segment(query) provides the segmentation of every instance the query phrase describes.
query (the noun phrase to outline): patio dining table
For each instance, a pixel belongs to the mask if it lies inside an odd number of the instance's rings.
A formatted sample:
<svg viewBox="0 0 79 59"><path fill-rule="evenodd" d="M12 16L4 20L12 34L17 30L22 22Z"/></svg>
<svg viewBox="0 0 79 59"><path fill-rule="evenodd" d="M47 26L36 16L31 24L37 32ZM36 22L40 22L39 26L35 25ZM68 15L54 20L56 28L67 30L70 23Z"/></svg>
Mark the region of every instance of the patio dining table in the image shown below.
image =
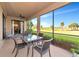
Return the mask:
<svg viewBox="0 0 79 59"><path fill-rule="evenodd" d="M12 37L20 38L21 39L22 37L22 41L23 39L26 43L35 42L40 40L44 37L36 36L38 35L33 35L31 34L22 36L21 34L17 34L14 36Z"/></svg>
<svg viewBox="0 0 79 59"><path fill-rule="evenodd" d="M32 47L32 56L33 54L33 49L34 43L38 43L38 41L42 41L43 39L44 38L36 35L32 35L30 34L26 36L24 36L24 40L27 44L27 55L28 57L30 47L30 43Z"/></svg>
<svg viewBox="0 0 79 59"><path fill-rule="evenodd" d="M43 37L42 37L35 35L30 34L26 35L16 34L15 37L21 39L26 43L27 43L27 57L29 54L30 46L32 46L32 56L33 54L33 47L38 44L34 44L34 43L38 43L39 41L43 42Z"/></svg>

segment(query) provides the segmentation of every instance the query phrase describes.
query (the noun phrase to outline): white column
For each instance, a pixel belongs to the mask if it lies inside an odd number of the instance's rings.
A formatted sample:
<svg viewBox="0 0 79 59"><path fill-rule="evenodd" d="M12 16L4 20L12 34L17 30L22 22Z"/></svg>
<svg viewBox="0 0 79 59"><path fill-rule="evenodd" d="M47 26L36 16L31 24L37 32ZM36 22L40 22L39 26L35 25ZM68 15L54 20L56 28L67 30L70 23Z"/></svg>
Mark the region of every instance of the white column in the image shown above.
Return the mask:
<svg viewBox="0 0 79 59"><path fill-rule="evenodd" d="M11 26L12 30L11 28L12 31L13 36L14 34L14 21L12 21L12 28Z"/></svg>
<svg viewBox="0 0 79 59"><path fill-rule="evenodd" d="M24 25L23 27L23 22L20 22L21 26L21 28L20 26L21 32L19 33L23 33L23 29Z"/></svg>

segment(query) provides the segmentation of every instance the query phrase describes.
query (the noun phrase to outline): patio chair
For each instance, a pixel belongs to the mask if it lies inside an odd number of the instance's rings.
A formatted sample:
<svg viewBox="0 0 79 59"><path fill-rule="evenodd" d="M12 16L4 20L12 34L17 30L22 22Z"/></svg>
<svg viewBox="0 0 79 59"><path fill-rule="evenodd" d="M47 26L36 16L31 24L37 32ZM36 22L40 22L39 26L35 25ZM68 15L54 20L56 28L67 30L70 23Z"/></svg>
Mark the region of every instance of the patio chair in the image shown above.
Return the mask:
<svg viewBox="0 0 79 59"><path fill-rule="evenodd" d="M13 38L15 45L14 49L13 50L12 52L13 54L16 48L16 52L15 57L16 57L19 51L19 49L26 48L24 47L28 44L27 43L26 44L22 38L19 39L22 39L22 43L18 43L17 40L20 40L15 37L13 37Z"/></svg>
<svg viewBox="0 0 79 59"><path fill-rule="evenodd" d="M7 33L6 35L6 39L11 39L11 38L13 35L14 34Z"/></svg>
<svg viewBox="0 0 79 59"><path fill-rule="evenodd" d="M42 45L33 46L33 49L32 47L33 51L35 49L41 56L42 58L42 55L46 53L48 51L49 51L49 55L51 58L50 48L50 44L51 40L47 40L45 41L44 41ZM33 56L34 55L32 50L32 55Z"/></svg>

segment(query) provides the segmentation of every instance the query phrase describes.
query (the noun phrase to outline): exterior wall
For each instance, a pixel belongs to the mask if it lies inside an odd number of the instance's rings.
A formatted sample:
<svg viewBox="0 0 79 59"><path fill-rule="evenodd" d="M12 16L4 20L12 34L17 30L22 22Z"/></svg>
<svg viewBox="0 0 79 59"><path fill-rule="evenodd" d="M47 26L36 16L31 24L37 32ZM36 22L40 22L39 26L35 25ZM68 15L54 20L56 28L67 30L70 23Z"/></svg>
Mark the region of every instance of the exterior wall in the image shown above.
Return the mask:
<svg viewBox="0 0 79 59"><path fill-rule="evenodd" d="M11 34L11 21L10 16L7 16L6 19L6 35L9 34Z"/></svg>
<svg viewBox="0 0 79 59"><path fill-rule="evenodd" d="M3 11L0 5L0 40L4 39L3 38L3 20L2 13Z"/></svg>

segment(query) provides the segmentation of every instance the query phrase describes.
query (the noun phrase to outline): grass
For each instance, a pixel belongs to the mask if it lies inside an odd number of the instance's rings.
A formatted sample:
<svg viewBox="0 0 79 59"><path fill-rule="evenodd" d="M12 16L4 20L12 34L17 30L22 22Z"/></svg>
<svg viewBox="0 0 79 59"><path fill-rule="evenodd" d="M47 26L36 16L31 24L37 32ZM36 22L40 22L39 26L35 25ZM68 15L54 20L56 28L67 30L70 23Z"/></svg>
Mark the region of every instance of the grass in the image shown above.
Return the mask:
<svg viewBox="0 0 79 59"><path fill-rule="evenodd" d="M58 34L54 34L54 39L59 41L71 43L79 46L79 37L77 36L68 35ZM44 38L45 36L48 40L49 39L53 37L53 34L49 32L41 32L44 34Z"/></svg>
<svg viewBox="0 0 79 59"><path fill-rule="evenodd" d="M63 32L62 31L59 31L59 32L56 31L55 33L60 33L60 34L54 34L54 38L55 38L55 40L58 40L58 41L64 41L65 42L73 43L73 44L79 45L79 37L78 36L79 34L78 33L79 33L79 31L65 31L65 32L64 31ZM49 39L53 37L53 34L47 31L42 31L43 34L44 34L44 37L45 37ZM73 33L74 35L71 35ZM63 34L66 34L66 35L63 35ZM34 31L35 32L35 31ZM62 34L61 33L62 33ZM69 33L69 34L68 34Z"/></svg>
<svg viewBox="0 0 79 59"><path fill-rule="evenodd" d="M79 45L79 37L66 35L56 34L54 34L54 38L57 40L67 42L77 45Z"/></svg>
<svg viewBox="0 0 79 59"><path fill-rule="evenodd" d="M78 45L79 45L79 37L66 35L60 34L54 34L55 41L56 40L66 42L72 43ZM48 33L44 32L44 36L52 38L53 36L53 34L52 33Z"/></svg>

